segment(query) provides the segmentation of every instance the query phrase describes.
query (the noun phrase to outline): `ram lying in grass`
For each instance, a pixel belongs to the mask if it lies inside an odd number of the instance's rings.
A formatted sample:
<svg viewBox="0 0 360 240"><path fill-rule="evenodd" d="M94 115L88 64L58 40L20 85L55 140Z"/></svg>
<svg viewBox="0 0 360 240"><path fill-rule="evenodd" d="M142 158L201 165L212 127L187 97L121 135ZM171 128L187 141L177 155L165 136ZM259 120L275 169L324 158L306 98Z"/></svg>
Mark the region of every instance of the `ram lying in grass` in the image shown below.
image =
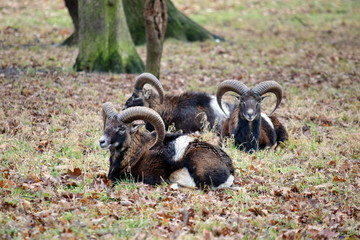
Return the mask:
<svg viewBox="0 0 360 240"><path fill-rule="evenodd" d="M195 92L191 91L176 95L168 95L164 94L164 90L159 80L153 75L149 73L143 73L137 77L134 86L134 90L132 96L125 102L125 108L136 106L146 106L158 112L164 121L166 129L173 124L177 130L181 130L185 133L190 133L204 130L203 118L209 122L209 127L219 130L222 122L228 117L229 111L229 106L225 103L223 107L225 113L221 110L216 102L216 98L204 92ZM155 88L156 92L155 92L150 89L143 89L146 84L153 86ZM147 129L152 130L151 126L147 125Z"/></svg>
<svg viewBox="0 0 360 240"><path fill-rule="evenodd" d="M232 91L240 95L240 100L238 104L231 113L229 118L225 120L222 127L221 136L222 139L227 137L234 136L235 144L239 149L247 151L255 151L259 149L263 149L268 147L273 148L280 142L285 142L288 138L288 134L284 126L281 124L276 116L271 116L280 104L282 97L282 88L276 81L265 81L258 84L254 87L250 89L244 84L235 80L228 80L223 82L218 86L217 95L217 100L220 108L222 108L221 100L223 95L228 91ZM274 93L277 99L276 106L269 116L261 112L261 103L266 97L262 96L267 93Z"/></svg>
<svg viewBox="0 0 360 240"><path fill-rule="evenodd" d="M131 177L136 181L141 181L150 185L160 184L165 181L176 183L182 186L203 188L208 187L214 189L230 187L233 183L234 177L234 168L231 158L223 151L219 148L205 142L199 141L189 135L183 134L167 134L165 131L165 125L159 114L155 111L146 107L133 107L125 110L118 114L111 103L105 103L103 106L104 128L104 133L99 142L101 148L110 150L110 167L108 176L113 182ZM131 123L136 120L144 120L151 124L155 129L155 133L150 133L141 131L136 124Z"/></svg>

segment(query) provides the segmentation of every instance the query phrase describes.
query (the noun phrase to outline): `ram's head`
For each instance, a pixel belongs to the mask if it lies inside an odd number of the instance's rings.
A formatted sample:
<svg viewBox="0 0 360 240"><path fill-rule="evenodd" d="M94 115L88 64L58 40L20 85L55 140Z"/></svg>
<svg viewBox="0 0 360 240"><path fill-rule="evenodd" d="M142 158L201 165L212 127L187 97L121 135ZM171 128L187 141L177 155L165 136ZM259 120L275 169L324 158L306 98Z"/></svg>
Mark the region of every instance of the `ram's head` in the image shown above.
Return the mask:
<svg viewBox="0 0 360 240"><path fill-rule="evenodd" d="M103 104L103 113L104 125L103 136L99 139L99 144L102 149L121 149L125 148L130 144L131 140L131 136L137 131L138 125L132 124L134 120L143 120L149 122L155 128L156 132L156 139L150 148L152 148L162 143L165 135L165 127L163 122L161 118L158 113L151 109L144 107L136 107L130 108L125 110L118 114L115 109L111 103L107 102L108 103Z"/></svg>
<svg viewBox="0 0 360 240"><path fill-rule="evenodd" d="M151 98L159 98L158 102L162 105L164 96L164 91L162 86L160 82L155 76L150 73L143 73L136 78L132 95L126 102L124 108L124 109L136 106L141 106L150 107L149 102ZM144 85L148 84L153 87L156 90L157 94L153 91L150 89L144 89Z"/></svg>
<svg viewBox="0 0 360 240"><path fill-rule="evenodd" d="M265 81L258 84L254 87L250 89L244 84L238 81L234 80L228 80L221 83L218 87L217 93L216 95L218 104L222 110L221 100L223 95L227 92L231 91L239 94L239 113L242 117L248 121L252 121L255 119L259 119L261 115L261 104L267 96L262 96L267 93L274 93L277 99L276 105L272 112L268 115L271 115L277 108L280 105L282 97L282 88L277 82L273 81Z"/></svg>

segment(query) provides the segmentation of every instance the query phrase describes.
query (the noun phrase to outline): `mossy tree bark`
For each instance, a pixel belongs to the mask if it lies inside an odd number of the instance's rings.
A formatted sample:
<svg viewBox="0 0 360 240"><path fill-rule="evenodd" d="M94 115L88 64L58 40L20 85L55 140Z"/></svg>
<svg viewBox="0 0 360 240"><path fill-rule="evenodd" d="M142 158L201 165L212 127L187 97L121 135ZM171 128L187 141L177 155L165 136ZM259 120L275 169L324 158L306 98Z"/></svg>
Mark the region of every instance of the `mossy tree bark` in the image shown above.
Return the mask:
<svg viewBox="0 0 360 240"><path fill-rule="evenodd" d="M146 47L147 51L146 60L146 72L149 72L153 74L158 78L160 77L160 65L163 46L163 42L165 34L167 22L167 15L166 0L146 0L144 12L145 25L146 33Z"/></svg>
<svg viewBox="0 0 360 240"><path fill-rule="evenodd" d="M77 71L108 71L120 73L136 73L143 72L144 68L144 64L137 53L131 38L124 13L122 0L84 0L78 2L79 16L79 53L74 66Z"/></svg>
<svg viewBox="0 0 360 240"><path fill-rule="evenodd" d="M223 38L212 33L193 21L185 15L178 10L170 0L166 0L168 20L167 25L167 30L164 38L174 38L179 40L188 41L196 41L215 40L224 41ZM136 45L145 44L145 26L143 17L145 0L123 0L125 13L130 32L133 40ZM74 19L73 20L76 32L76 27ZM77 0L66 0L69 1L79 1Z"/></svg>

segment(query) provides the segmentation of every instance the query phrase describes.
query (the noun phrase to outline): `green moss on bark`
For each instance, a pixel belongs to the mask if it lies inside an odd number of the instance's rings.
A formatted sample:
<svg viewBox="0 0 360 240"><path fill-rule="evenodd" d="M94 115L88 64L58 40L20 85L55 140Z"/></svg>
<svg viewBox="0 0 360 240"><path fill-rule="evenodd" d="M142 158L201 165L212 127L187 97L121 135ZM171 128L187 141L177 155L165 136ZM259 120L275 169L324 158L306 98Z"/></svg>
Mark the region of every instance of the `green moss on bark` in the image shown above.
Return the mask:
<svg viewBox="0 0 360 240"><path fill-rule="evenodd" d="M127 64L125 66L126 72L129 73L138 73L143 72L145 67L143 61L139 62L137 58L136 58L132 55L130 55L127 60Z"/></svg>
<svg viewBox="0 0 360 240"><path fill-rule="evenodd" d="M217 39L223 41L223 38L212 33L208 31L177 10L171 0L167 0L168 16L168 28L165 38L174 38L179 40L188 41L196 41L215 40ZM145 42L145 28L143 16L144 5L145 1L143 0L123 0L124 4L124 9L127 21L133 42L137 45L144 44ZM78 37L75 33L62 44L65 45L77 44ZM77 29L77 15L75 15L75 20L73 17L73 21L76 31Z"/></svg>
<svg viewBox="0 0 360 240"><path fill-rule="evenodd" d="M131 38L127 25L123 9L121 0L102 1L90 0L88 2L80 1L79 4L80 29L79 34L79 54L73 67L78 71L94 71L124 73L139 73L144 71L144 65L136 50Z"/></svg>
<svg viewBox="0 0 360 240"><path fill-rule="evenodd" d="M115 51L109 56L108 61L109 71L119 73L128 72L124 69L127 69L123 66L123 62L121 57L119 53Z"/></svg>

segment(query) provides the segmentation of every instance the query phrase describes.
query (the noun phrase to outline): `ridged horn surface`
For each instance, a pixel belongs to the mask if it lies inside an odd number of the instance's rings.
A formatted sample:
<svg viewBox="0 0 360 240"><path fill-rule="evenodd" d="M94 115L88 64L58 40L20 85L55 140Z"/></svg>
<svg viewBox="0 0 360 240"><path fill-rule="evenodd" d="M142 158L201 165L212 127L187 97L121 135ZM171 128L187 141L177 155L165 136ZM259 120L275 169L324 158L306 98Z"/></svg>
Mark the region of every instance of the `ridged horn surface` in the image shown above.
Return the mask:
<svg viewBox="0 0 360 240"><path fill-rule="evenodd" d="M165 135L165 125L160 115L155 111L149 108L140 106L135 106L137 107L132 107L127 109L123 111L118 115L119 119L125 123L130 123L136 120L143 120L148 122L155 128L156 134L156 139L152 145L151 145L150 149L160 144L164 141Z"/></svg>
<svg viewBox="0 0 360 240"><path fill-rule="evenodd" d="M252 90L255 94L259 94L260 96L266 93L274 93L277 99L276 105L272 112L268 115L271 116L278 107L280 105L282 98L282 87L275 81L265 81L258 84L254 87L253 86Z"/></svg>
<svg viewBox="0 0 360 240"><path fill-rule="evenodd" d="M112 103L111 102L107 102L102 105L103 111L108 118L110 118L116 115L117 113Z"/></svg>
<svg viewBox="0 0 360 240"><path fill-rule="evenodd" d="M150 73L142 73L136 78L134 87L135 89L135 90L139 91L143 90L144 85L147 84L148 84L154 87L158 93L159 94L160 102L161 103L163 103L164 95L164 90L160 82L157 77Z"/></svg>
<svg viewBox="0 0 360 240"><path fill-rule="evenodd" d="M244 95L250 89L244 84L236 80L226 80L219 84L217 90L216 94L217 102L220 108L224 111L222 107L221 100L224 94L227 92L231 91L236 93L240 95Z"/></svg>

